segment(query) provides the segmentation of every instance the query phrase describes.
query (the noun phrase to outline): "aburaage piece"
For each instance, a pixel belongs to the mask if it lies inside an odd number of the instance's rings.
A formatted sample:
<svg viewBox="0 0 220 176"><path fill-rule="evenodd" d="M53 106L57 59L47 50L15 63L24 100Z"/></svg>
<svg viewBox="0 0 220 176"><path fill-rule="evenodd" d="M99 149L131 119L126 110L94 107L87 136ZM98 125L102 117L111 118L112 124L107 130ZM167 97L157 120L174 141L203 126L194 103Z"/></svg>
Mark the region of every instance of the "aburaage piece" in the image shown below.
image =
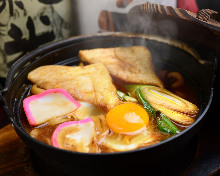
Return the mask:
<svg viewBox="0 0 220 176"><path fill-rule="evenodd" d="M104 65L100 63L96 64L92 64L87 66L80 66L74 67L68 66L52 65L39 67L28 74L28 79L35 84L40 88L45 89L49 89L60 88L64 89L73 96L74 99L82 101L86 101L106 109L110 109L119 103L119 99L115 93L116 89L112 82L112 79L108 71Z"/></svg>
<svg viewBox="0 0 220 176"><path fill-rule="evenodd" d="M159 87L163 87L163 84L157 76L155 72L150 51L145 47L143 46L134 46L130 47L126 47L106 48L102 48L87 50L83 50L79 51L79 57L81 61L86 62L91 64L94 63L103 63L107 68L112 76L113 76L127 82L139 84L143 84L154 85Z"/></svg>

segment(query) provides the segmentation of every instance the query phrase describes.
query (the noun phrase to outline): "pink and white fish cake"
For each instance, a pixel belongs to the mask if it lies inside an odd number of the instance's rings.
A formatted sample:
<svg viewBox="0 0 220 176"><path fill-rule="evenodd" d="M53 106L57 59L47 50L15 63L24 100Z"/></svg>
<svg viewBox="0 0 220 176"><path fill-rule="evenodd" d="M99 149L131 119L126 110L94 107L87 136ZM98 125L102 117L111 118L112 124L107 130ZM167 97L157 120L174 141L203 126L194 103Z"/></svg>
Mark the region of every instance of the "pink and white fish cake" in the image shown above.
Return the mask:
<svg viewBox="0 0 220 176"><path fill-rule="evenodd" d="M52 136L52 144L53 146L58 148L65 149L73 151L89 153L87 152L96 153L98 152L98 147L96 137L95 125L92 119L91 118L87 118L79 121L73 121L65 122L59 125L55 130Z"/></svg>
<svg viewBox="0 0 220 176"><path fill-rule="evenodd" d="M23 107L28 121L30 125L34 126L42 124L55 117L63 116L68 114L74 111L78 108L80 107L80 103L73 99L71 95L67 92L65 90L61 89L57 88L59 89L49 89L45 91L42 93L28 97L23 101Z"/></svg>

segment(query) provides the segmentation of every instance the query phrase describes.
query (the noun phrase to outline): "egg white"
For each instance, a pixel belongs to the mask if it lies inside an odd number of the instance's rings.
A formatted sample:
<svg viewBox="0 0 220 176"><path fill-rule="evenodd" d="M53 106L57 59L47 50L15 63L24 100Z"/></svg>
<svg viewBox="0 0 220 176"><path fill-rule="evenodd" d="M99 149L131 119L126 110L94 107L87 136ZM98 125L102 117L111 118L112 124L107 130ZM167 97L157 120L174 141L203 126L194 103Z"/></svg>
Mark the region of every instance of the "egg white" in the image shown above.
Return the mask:
<svg viewBox="0 0 220 176"><path fill-rule="evenodd" d="M74 115L77 119L82 120L89 117L94 116L98 116L96 115L104 114L105 116L106 112L106 111L98 107L87 102L84 102L80 101L81 106L75 111L73 113L73 117Z"/></svg>

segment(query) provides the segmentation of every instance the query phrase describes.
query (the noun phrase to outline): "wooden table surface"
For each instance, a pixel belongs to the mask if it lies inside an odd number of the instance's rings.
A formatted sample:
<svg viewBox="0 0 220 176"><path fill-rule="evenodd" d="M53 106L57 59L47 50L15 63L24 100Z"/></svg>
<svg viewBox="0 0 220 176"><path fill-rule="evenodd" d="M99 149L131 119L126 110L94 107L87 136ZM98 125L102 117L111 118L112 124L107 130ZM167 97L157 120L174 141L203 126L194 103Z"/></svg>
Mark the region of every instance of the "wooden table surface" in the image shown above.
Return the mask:
<svg viewBox="0 0 220 176"><path fill-rule="evenodd" d="M8 125L0 129L0 175L3 176L10 176L14 175L19 176L38 176L32 167L31 160L29 154L29 149L17 135L13 128L11 124Z"/></svg>
<svg viewBox="0 0 220 176"><path fill-rule="evenodd" d="M3 176L14 176L12 175L21 176L36 176L38 175L35 171L32 165L30 157L30 150L17 135L13 128L11 124L8 124L0 129L0 175ZM199 144L198 151L196 157L197 157L203 154L217 149L220 150L220 141L219 143L220 135L220 131L218 127L218 125L214 125L210 126L209 122L202 128L198 136Z"/></svg>

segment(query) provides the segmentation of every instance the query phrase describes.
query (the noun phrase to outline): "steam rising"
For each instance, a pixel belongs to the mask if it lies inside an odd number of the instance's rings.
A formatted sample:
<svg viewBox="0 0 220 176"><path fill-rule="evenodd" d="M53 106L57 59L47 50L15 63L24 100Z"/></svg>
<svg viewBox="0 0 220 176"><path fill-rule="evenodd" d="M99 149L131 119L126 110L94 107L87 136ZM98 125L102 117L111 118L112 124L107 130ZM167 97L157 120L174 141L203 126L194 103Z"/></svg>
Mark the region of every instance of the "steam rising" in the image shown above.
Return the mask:
<svg viewBox="0 0 220 176"><path fill-rule="evenodd" d="M125 15L135 6L137 5L144 4L147 2L160 4L170 6L176 6L176 0L134 0L129 3L126 7L122 8L117 7L117 5L116 0L74 0L73 3L74 15L73 17L74 21L72 22L76 23L73 25L80 29L78 29L78 34L93 34L99 32L100 30L98 22L99 16L102 10L107 11L113 13ZM131 19L139 22L139 24L147 23L147 25L154 25L152 21L150 16L148 20L140 18L136 19ZM171 22L165 22L163 23L167 23L168 32L170 28L174 25L169 23ZM119 21L118 23L123 23L123 21ZM119 26L121 24L115 24Z"/></svg>

